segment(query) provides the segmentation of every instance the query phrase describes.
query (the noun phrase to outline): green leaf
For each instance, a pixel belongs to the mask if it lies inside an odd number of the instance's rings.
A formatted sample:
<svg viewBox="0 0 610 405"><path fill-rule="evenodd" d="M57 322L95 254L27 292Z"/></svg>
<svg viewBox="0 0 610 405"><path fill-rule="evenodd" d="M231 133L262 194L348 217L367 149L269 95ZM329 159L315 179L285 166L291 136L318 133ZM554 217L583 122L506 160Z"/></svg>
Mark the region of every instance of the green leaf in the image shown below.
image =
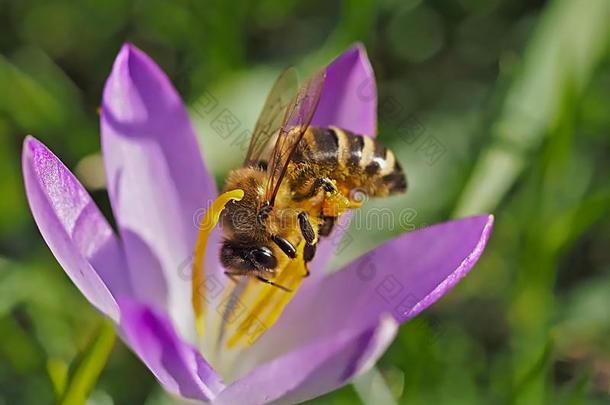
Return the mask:
<svg viewBox="0 0 610 405"><path fill-rule="evenodd" d="M67 363L60 359L54 358L49 358L47 361L47 370L48 374L53 386L55 393L58 397L62 395L65 390L66 384L67 382L69 369Z"/></svg>
<svg viewBox="0 0 610 405"><path fill-rule="evenodd" d="M110 321L105 320L102 324L97 335L91 342L76 365L72 374L69 379L65 392L58 402L62 405L83 404L86 400L89 393L94 386L99 376L105 365L114 345L115 337L114 327Z"/></svg>
<svg viewBox="0 0 610 405"><path fill-rule="evenodd" d="M575 87L576 96L582 92L588 83L604 52L610 32L610 2L606 0L557 0L546 9L525 54L521 71L509 90L500 115L492 129L493 142L480 156L457 204L453 215L458 217L493 210L508 191L522 171L530 154L539 147L549 127L555 120L561 109L562 95L568 85Z"/></svg>

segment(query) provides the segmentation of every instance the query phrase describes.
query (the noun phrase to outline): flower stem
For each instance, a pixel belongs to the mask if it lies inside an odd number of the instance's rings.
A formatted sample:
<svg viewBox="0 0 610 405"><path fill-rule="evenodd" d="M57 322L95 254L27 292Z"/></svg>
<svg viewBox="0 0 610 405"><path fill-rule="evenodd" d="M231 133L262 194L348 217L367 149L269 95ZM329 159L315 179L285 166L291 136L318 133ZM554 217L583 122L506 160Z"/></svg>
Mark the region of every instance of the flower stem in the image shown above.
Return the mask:
<svg viewBox="0 0 610 405"><path fill-rule="evenodd" d="M104 319L96 335L77 362L74 371L69 380L65 390L58 403L62 405L82 404L86 402L87 396L95 384L104 367L111 352L115 341L115 334L113 324L109 321Z"/></svg>

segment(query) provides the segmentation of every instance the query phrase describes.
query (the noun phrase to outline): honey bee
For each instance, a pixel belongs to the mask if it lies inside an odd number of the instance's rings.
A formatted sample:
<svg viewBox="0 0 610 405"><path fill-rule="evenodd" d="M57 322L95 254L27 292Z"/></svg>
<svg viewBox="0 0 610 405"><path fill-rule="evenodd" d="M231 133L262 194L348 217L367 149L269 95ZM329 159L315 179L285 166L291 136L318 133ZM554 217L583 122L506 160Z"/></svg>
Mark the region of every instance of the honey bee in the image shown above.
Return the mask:
<svg viewBox="0 0 610 405"><path fill-rule="evenodd" d="M228 277L243 276L252 277L286 291L291 290L274 282L273 278L292 260L298 259L297 246L304 241L302 259L306 266L314 257L319 239L330 234L337 219L347 210L359 207L362 202L353 196L355 189L372 197L382 197L405 192L407 185L404 173L394 154L372 138L335 127L317 128L309 126L321 96L325 76L324 72L318 72L299 88L294 69L289 69L280 75L268 96L253 133L243 166L229 173L223 190L243 189L244 195L240 201L232 201L225 208L221 216L221 224L224 235L219 257Z"/></svg>

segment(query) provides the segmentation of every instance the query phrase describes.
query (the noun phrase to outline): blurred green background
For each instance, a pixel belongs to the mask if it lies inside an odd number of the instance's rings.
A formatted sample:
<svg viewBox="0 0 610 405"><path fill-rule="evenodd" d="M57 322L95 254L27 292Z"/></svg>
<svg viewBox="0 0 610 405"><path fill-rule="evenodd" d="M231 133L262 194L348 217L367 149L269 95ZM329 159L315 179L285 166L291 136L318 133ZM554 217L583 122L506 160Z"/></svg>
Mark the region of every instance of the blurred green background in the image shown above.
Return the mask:
<svg viewBox="0 0 610 405"><path fill-rule="evenodd" d="M411 187L407 195L369 204L367 208L409 209L412 228L478 212L493 212L498 220L489 247L473 272L448 296L401 329L398 338L377 366L399 404L439 403L598 404L610 402L610 141L610 0L505 0L259 1L70 1L0 0L0 404L50 404L66 385L77 398L90 390L89 404L168 403L168 399L142 364L113 336L61 270L38 233L25 200L20 167L21 142L26 134L34 134L51 148L81 178L105 213L110 216L108 200L99 178L98 107L105 78L123 41L131 41L151 55L167 72L190 107L205 149L204 153L219 180L242 159L236 138L221 139L212 129L205 102L213 97L218 106L229 109L240 121L240 129L251 128L269 86L281 68L293 64L307 72L328 62L355 40L366 44L379 84L379 138L393 148L406 169ZM335 260L338 265L403 229L393 227L374 234L354 233L355 238ZM311 403L347 404L361 401L351 385Z"/></svg>

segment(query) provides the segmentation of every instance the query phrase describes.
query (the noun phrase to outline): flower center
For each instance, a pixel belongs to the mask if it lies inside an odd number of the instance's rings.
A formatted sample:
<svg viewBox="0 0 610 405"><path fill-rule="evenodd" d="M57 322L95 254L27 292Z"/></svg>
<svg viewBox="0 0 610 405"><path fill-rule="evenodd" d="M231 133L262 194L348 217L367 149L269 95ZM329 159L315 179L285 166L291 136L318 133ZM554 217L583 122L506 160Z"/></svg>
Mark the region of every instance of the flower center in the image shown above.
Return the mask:
<svg viewBox="0 0 610 405"><path fill-rule="evenodd" d="M303 257L304 241L297 248L297 257L289 262L287 266L279 271L273 281L288 288L292 292L288 292L250 277L243 277L235 283L223 277L222 294L215 291L213 295L208 288L202 288L206 283L207 276L205 266L206 249L210 235L215 228L226 205L231 201L243 198L244 190L239 189L222 193L212 204L202 219L194 254L192 278L192 304L195 316L196 329L202 341L202 346L206 351L211 350L207 357L218 363L222 353L226 359L220 364L216 365L225 370L227 354L231 353L230 358L236 359L236 355L256 342L263 333L274 325L300 286L306 272ZM215 305L215 310L207 311L210 305Z"/></svg>

